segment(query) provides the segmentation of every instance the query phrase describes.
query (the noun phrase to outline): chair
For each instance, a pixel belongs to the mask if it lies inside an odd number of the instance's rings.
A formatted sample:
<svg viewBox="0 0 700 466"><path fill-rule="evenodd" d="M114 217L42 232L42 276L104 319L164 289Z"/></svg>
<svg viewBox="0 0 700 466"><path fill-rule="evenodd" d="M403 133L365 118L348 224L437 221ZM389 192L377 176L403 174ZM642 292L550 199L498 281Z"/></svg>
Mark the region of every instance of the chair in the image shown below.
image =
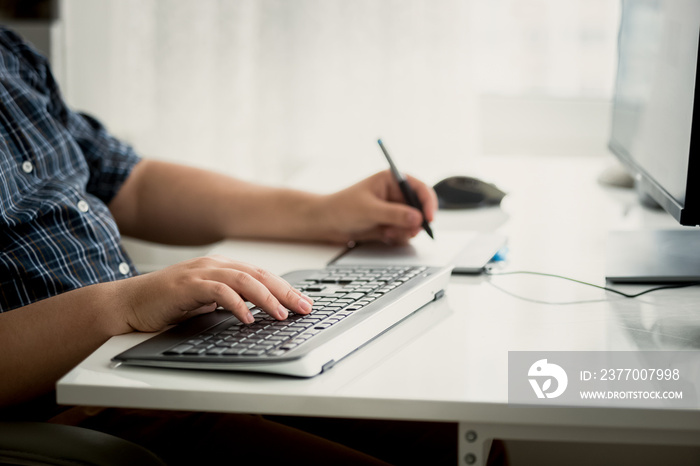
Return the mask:
<svg viewBox="0 0 700 466"><path fill-rule="evenodd" d="M16 465L33 466L46 465L69 466L165 466L164 462L147 449L131 442L100 432L78 427L37 422L0 422L0 465Z"/></svg>

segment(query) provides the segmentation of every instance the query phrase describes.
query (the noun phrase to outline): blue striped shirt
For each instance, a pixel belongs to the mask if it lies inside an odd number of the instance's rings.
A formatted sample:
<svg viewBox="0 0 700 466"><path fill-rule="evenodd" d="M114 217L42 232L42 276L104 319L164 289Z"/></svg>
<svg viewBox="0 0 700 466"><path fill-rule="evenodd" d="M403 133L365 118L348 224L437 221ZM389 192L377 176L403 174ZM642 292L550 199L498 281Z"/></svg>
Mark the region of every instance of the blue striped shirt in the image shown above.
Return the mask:
<svg viewBox="0 0 700 466"><path fill-rule="evenodd" d="M70 110L62 99L46 60L14 33L0 26L0 311L5 311L84 286L129 277L137 272L122 246L118 227L107 207L139 159L131 147L110 136L103 126L93 118Z"/></svg>

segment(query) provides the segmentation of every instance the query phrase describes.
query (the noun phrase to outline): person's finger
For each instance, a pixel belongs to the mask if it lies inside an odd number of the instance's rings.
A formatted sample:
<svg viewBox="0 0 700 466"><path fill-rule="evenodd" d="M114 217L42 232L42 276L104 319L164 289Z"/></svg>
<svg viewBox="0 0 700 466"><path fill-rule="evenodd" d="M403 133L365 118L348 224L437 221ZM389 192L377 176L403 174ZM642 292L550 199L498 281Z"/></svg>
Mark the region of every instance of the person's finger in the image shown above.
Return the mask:
<svg viewBox="0 0 700 466"><path fill-rule="evenodd" d="M243 265L238 265L244 270L221 268L211 269L206 272L206 277L226 284L247 300L259 307L265 312L278 319L283 320L288 317L288 310L307 315L312 310L312 301L301 296L299 292L281 278L262 269Z"/></svg>
<svg viewBox="0 0 700 466"><path fill-rule="evenodd" d="M181 314L169 323L175 324L199 315L209 313L214 311L219 305L215 302L210 303L202 305L192 310L186 311ZM193 304L198 306L198 303Z"/></svg>
<svg viewBox="0 0 700 466"><path fill-rule="evenodd" d="M261 309L268 314L280 320L286 319L288 315L288 311L265 285L248 273L240 270L223 268L214 268L204 272L204 278L211 281L215 281L227 286L238 295Z"/></svg>
<svg viewBox="0 0 700 466"><path fill-rule="evenodd" d="M382 242L383 241L388 244L393 245L405 245L409 243L410 239L416 236L423 228L406 229L391 227L385 227L383 230Z"/></svg>
<svg viewBox="0 0 700 466"><path fill-rule="evenodd" d="M280 301L285 306L295 312L304 313L310 312L311 306L307 306L304 302L313 305L312 299L293 287L284 279L266 270L248 263L235 261L229 259L223 256L212 256L207 259L214 261L214 265L218 267L239 270L246 272L265 285Z"/></svg>
<svg viewBox="0 0 700 466"><path fill-rule="evenodd" d="M209 313L214 311L218 307L218 303L214 302L209 304L208 304L200 306L200 307L189 312L189 315L192 316Z"/></svg>
<svg viewBox="0 0 700 466"><path fill-rule="evenodd" d="M288 309L297 313L306 314L311 312L313 303L312 299L290 285L287 281L276 275L264 269L256 267L252 267L246 270L250 275L268 288L272 294L276 296L280 303Z"/></svg>
<svg viewBox="0 0 700 466"><path fill-rule="evenodd" d="M417 179L409 175L405 175L410 185L416 193L422 205L427 222L432 222L435 214L438 208L438 200L434 189Z"/></svg>
<svg viewBox="0 0 700 466"><path fill-rule="evenodd" d="M242 297L228 285L217 280L201 280L197 285L192 292L192 298L201 303L216 303L234 314L242 323L252 323L254 318L248 307Z"/></svg>
<svg viewBox="0 0 700 466"><path fill-rule="evenodd" d="M410 228L421 225L422 221L422 216L419 210L400 202L391 202L379 199L375 199L368 208L369 215L377 224L402 228Z"/></svg>
<svg viewBox="0 0 700 466"><path fill-rule="evenodd" d="M378 241L384 241L385 237L384 232L386 228L382 226L377 226L372 228L358 232L353 234L352 239L353 242Z"/></svg>
<svg viewBox="0 0 700 466"><path fill-rule="evenodd" d="M421 203L422 210L408 205L398 183L390 172L383 170L370 179L376 188L381 187L380 191L374 191L376 196L374 199L383 203L383 210L371 205L369 209L372 220L380 224L409 228L422 224L424 213L427 221L432 221L437 207L437 198L433 190L421 181L407 174L406 179ZM389 206L400 207L404 210L393 209Z"/></svg>

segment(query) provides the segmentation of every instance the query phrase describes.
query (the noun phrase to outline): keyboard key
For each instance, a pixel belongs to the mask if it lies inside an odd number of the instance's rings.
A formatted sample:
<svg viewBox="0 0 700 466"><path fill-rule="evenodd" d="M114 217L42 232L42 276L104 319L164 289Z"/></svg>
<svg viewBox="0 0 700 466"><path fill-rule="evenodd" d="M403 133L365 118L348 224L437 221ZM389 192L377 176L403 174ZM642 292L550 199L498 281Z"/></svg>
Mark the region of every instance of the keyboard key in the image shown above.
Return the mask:
<svg viewBox="0 0 700 466"><path fill-rule="evenodd" d="M304 291L308 293L311 292L311 293L316 292L320 292L322 291L327 287L323 285L314 285L312 286L308 286L304 287Z"/></svg>
<svg viewBox="0 0 700 466"><path fill-rule="evenodd" d="M291 327L293 329L300 328L298 329L303 329L313 325L313 322L301 321L291 324L290 328Z"/></svg>
<svg viewBox="0 0 700 466"><path fill-rule="evenodd" d="M342 306L338 306L332 305L333 306L328 306L324 307L322 311L338 311L338 310L342 309Z"/></svg>
<svg viewBox="0 0 700 466"><path fill-rule="evenodd" d="M170 355L176 355L181 354L190 349L194 347L190 344L182 344L174 347L164 352L166 353L163 354Z"/></svg>
<svg viewBox="0 0 700 466"><path fill-rule="evenodd" d="M285 341L289 339L289 337L282 335L274 335L270 337L266 340L273 342L278 342Z"/></svg>

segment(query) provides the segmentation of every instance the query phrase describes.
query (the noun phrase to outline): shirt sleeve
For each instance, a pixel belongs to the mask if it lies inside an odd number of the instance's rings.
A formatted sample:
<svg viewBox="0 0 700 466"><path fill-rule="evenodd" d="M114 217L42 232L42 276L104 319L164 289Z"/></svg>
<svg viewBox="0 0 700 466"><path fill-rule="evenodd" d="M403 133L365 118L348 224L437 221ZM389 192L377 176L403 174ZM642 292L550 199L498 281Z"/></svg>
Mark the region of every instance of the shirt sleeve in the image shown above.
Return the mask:
<svg viewBox="0 0 700 466"><path fill-rule="evenodd" d="M86 114L72 110L64 100L52 73L47 59L13 32L3 28L0 32L0 42L28 64L27 69L20 70L26 83L39 93L47 96L47 109L57 122L67 130L71 139L77 143L89 168L89 176L86 191L94 195L107 204L112 200L140 159L131 146L112 136L98 120Z"/></svg>
<svg viewBox="0 0 700 466"><path fill-rule="evenodd" d="M94 195L107 204L113 199L135 165L141 160L131 146L112 136L100 122L89 115L68 110L66 127L80 147L88 165L90 174L86 190L89 193Z"/></svg>

